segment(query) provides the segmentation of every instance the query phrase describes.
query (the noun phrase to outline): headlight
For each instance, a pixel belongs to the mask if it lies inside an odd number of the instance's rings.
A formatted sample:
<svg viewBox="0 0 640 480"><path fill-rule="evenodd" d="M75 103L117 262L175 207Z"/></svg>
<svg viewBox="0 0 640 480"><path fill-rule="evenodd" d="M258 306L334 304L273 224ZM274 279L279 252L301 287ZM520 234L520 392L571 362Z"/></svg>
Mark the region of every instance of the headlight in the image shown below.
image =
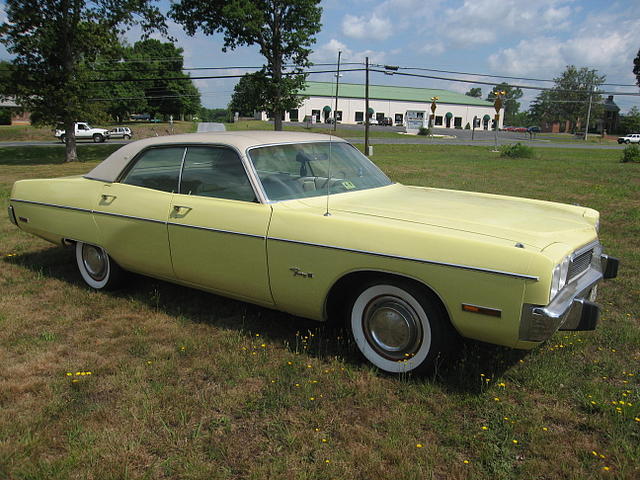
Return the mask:
<svg viewBox="0 0 640 480"><path fill-rule="evenodd" d="M550 300L552 300L557 294L566 284L570 260L569 255L563 259L561 263L557 265L554 269L552 278L550 294Z"/></svg>

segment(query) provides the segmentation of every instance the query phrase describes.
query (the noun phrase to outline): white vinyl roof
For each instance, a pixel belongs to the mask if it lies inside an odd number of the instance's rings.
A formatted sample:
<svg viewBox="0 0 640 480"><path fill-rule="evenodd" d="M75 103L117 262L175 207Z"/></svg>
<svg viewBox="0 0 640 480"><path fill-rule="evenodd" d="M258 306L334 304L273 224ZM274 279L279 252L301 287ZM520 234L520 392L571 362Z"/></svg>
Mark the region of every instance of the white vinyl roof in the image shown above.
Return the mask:
<svg viewBox="0 0 640 480"><path fill-rule="evenodd" d="M249 148L257 146L284 143L323 141L345 142L341 138L328 135L302 132L250 131L231 131L229 132L216 132L187 134L153 137L140 140L127 144L113 153L84 176L88 178L108 182L115 182L122 171L141 150L154 146L187 145L226 145L236 149L243 154Z"/></svg>

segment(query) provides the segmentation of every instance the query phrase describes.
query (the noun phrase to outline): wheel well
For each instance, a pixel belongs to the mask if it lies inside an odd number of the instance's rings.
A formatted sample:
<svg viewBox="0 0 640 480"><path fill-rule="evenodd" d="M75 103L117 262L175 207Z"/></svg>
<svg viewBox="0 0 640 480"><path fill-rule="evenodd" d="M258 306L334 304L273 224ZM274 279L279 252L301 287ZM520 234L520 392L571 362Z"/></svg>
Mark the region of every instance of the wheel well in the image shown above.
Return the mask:
<svg viewBox="0 0 640 480"><path fill-rule="evenodd" d="M360 271L347 274L338 280L332 287L329 292L325 305L325 316L330 323L338 323L342 322L346 314L347 302L357 286L375 279L382 281L386 279L397 279L411 283L431 297L439 304L449 323L451 323L450 317L447 308L438 294L428 285L413 278L402 275L384 272L370 271Z"/></svg>

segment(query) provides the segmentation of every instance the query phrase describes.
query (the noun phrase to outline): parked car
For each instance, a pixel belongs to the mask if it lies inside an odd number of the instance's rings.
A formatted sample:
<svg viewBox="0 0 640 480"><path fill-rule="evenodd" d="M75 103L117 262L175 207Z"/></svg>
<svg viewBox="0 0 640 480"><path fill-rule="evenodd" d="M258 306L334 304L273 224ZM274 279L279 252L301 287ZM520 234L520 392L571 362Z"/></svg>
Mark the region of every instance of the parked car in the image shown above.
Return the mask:
<svg viewBox="0 0 640 480"><path fill-rule="evenodd" d="M640 143L640 133L631 133L617 139L618 144L626 143L624 144L636 143Z"/></svg>
<svg viewBox="0 0 640 480"><path fill-rule="evenodd" d="M531 126L527 129L529 133L539 133L541 132L541 128L538 126Z"/></svg>
<svg viewBox="0 0 640 480"><path fill-rule="evenodd" d="M110 130L109 129L108 136L110 138L121 138L125 140L127 140L131 139L133 135L131 129L127 127L116 127Z"/></svg>
<svg viewBox="0 0 640 480"><path fill-rule="evenodd" d="M79 273L88 286L100 290L116 287L126 270L220 294L319 321L344 320L364 357L384 372L421 372L433 365L440 353L450 348L456 335L527 350L547 340L557 330L593 330L597 323L596 286L600 280L617 276L618 260L604 254L598 238L599 212L585 207L489 194L406 186L393 182L347 141L326 135L292 132L251 131L177 135L149 138L124 145L84 176L22 180L14 184L8 206L10 220L21 229L56 244L73 247Z"/></svg>
<svg viewBox="0 0 640 480"><path fill-rule="evenodd" d="M96 143L101 143L109 138L108 131L107 129L95 128L84 122L75 122L75 138L79 140L91 139ZM67 135L65 130L60 129L56 129L53 135L64 143L66 142Z"/></svg>
<svg viewBox="0 0 640 480"><path fill-rule="evenodd" d="M378 125L383 126L393 126L393 119L390 117L384 117L379 120L378 121Z"/></svg>

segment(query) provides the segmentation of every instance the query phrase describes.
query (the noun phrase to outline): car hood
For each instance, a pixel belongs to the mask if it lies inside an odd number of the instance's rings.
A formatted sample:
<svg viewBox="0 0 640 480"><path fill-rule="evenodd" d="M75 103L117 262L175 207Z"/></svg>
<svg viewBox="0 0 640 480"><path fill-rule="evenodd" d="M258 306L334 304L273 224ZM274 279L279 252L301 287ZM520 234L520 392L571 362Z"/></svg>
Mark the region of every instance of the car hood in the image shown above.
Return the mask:
<svg viewBox="0 0 640 480"><path fill-rule="evenodd" d="M587 208L537 200L488 194L408 186L396 184L390 186L348 194L331 196L330 210L359 215L373 216L463 231L499 238L534 247L541 250L553 243L560 242L574 244L587 241L595 235L594 226L599 214L595 211Z"/></svg>

